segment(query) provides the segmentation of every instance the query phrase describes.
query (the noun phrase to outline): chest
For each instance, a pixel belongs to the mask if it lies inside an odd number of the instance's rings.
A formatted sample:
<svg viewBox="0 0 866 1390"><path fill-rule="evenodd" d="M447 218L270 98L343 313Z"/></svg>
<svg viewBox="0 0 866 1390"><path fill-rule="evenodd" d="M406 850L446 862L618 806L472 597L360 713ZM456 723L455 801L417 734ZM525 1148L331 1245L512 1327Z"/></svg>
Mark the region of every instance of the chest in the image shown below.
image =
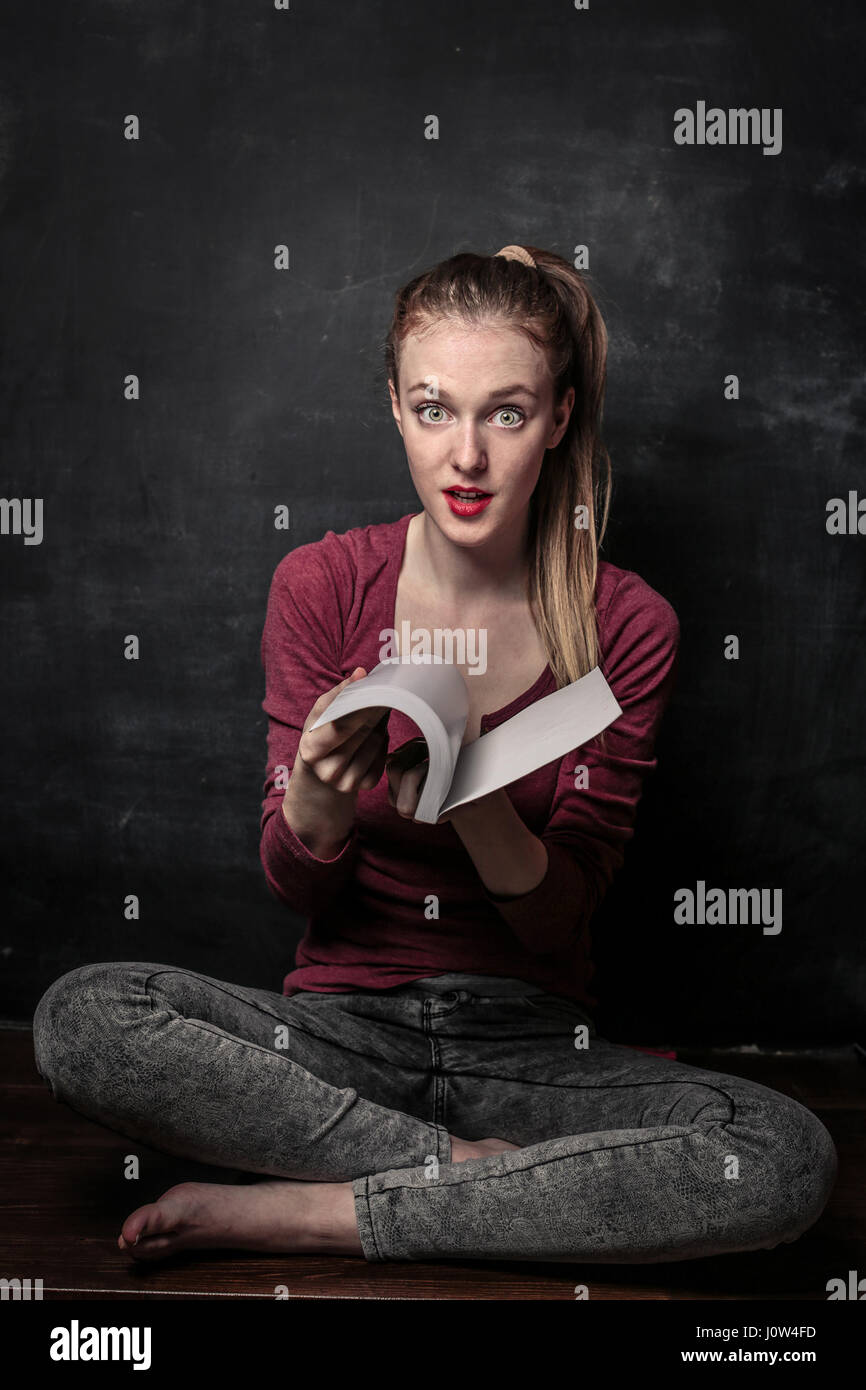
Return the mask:
<svg viewBox="0 0 866 1390"><path fill-rule="evenodd" d="M404 650L404 633L409 633L413 644L421 634L432 650L441 650L444 659L453 662L464 676L469 697L469 712L462 746L479 738L481 717L496 712L518 698L533 686L547 665L547 656L534 625L528 604L503 604L467 626L466 619L431 608L418 596L398 586L395 610L395 625L401 656Z"/></svg>

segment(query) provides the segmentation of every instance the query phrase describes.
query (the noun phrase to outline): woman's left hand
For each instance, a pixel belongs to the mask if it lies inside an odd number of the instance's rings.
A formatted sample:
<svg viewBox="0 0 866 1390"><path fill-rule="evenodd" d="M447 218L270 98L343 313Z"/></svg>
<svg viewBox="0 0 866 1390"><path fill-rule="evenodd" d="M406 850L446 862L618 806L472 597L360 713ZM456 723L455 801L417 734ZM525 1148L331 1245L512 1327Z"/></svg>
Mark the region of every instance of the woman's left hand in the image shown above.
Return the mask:
<svg viewBox="0 0 866 1390"><path fill-rule="evenodd" d="M391 753L386 760L385 771L388 782L388 803L404 818L413 819L429 765L426 741L420 736L410 740ZM442 815L435 824L440 825L449 822L454 811Z"/></svg>

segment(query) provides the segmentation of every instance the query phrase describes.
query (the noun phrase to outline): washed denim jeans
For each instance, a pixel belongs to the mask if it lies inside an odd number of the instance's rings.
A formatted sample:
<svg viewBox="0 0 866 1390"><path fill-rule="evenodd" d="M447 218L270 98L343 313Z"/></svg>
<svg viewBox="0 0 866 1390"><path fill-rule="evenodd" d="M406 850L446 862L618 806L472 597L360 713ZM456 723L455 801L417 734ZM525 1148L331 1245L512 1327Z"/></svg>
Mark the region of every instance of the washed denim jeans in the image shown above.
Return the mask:
<svg viewBox="0 0 866 1390"><path fill-rule="evenodd" d="M284 996L167 965L123 962L86 965L59 978L41 998L34 1017L35 1062L58 1100L115 1131L168 1153L247 1173L323 1181L351 1181L363 1253L368 1261L468 1259L649 1263L772 1247L797 1238L821 1216L837 1176L837 1153L826 1127L802 1104L753 1081L686 1065L603 1040L578 1005L517 980L463 973L435 976L384 991ZM522 1146L517 1150L452 1165L450 1133L468 1140L495 1136Z"/></svg>

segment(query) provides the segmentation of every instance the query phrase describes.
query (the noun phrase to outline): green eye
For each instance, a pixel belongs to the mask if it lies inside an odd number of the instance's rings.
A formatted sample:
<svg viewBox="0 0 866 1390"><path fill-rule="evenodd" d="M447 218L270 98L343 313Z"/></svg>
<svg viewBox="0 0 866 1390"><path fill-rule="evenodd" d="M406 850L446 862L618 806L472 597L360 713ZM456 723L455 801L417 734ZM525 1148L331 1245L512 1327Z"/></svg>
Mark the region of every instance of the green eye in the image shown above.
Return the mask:
<svg viewBox="0 0 866 1390"><path fill-rule="evenodd" d="M415 407L414 408L416 414L422 419L422 412L429 410L434 410L442 413L442 407L436 404L427 402Z"/></svg>
<svg viewBox="0 0 866 1390"><path fill-rule="evenodd" d="M412 407L418 417L428 423L438 423L445 418L446 412L440 404L427 401ZM525 419L525 413L518 407L500 407L493 415L509 417L504 421L504 427L510 429L520 425ZM438 417L434 418L424 415L428 411L434 411L439 412Z"/></svg>

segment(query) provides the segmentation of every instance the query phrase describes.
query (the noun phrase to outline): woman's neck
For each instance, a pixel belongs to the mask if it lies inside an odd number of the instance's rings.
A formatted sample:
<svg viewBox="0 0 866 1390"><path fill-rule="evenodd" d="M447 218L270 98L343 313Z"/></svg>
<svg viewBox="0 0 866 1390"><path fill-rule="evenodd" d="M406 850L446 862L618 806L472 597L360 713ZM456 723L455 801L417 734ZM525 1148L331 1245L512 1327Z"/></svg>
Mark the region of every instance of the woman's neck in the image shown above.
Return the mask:
<svg viewBox="0 0 866 1390"><path fill-rule="evenodd" d="M522 532L497 535L483 546L463 547L451 542L431 520L425 510L410 520L406 541L406 553L412 581L432 593L444 604L457 606L468 601L475 607L484 607L487 600L501 600L510 596L517 600L525 597L528 568L526 554L528 519Z"/></svg>

